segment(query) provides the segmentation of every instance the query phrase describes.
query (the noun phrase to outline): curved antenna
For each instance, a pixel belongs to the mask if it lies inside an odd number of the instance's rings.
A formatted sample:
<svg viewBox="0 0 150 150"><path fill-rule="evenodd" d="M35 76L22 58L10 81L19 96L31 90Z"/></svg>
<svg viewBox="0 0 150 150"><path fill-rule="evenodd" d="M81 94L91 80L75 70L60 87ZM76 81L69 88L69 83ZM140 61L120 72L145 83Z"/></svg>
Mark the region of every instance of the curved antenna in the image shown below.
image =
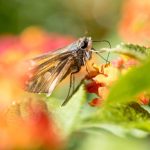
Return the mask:
<svg viewBox="0 0 150 150"><path fill-rule="evenodd" d="M100 56L100 51L96 51L93 47L90 51L94 52L100 57L104 60L107 62L105 63L110 63L108 60L108 55L106 59L101 55Z"/></svg>
<svg viewBox="0 0 150 150"><path fill-rule="evenodd" d="M106 59L98 53L102 53L100 51L96 51L93 47L93 50L91 51L96 52L97 56L98 55L106 61L106 63L110 63L108 60L110 53L109 51ZM109 41L105 40L101 40L97 41L99 40L95 40L91 42L104 42L108 44L111 50L111 45Z"/></svg>
<svg viewBox="0 0 150 150"><path fill-rule="evenodd" d="M96 40L91 41L94 42L104 42L108 44L111 49L111 45L109 41L105 40L98 40L100 41Z"/></svg>

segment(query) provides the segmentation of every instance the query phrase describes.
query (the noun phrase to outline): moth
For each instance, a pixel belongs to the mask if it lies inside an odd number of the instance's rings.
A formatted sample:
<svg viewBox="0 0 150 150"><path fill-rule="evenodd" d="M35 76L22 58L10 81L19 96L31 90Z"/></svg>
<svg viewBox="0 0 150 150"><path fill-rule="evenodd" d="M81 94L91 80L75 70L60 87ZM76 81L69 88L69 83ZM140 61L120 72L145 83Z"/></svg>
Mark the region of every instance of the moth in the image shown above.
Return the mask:
<svg viewBox="0 0 150 150"><path fill-rule="evenodd" d="M64 105L69 101L69 97L73 94L75 90L74 87L74 74L78 73L81 69L81 67L86 65L87 61L91 59L92 57L92 52L94 52L94 50L92 47L92 41L91 37L83 37L78 39L78 40L67 46L54 52L49 52L47 53L31 59L32 69L32 74L28 81L26 85L26 90L30 92L37 93L45 93L49 96L51 95L53 91L56 87L62 80L68 76L70 76L70 85L68 94L65 100L62 105Z"/></svg>

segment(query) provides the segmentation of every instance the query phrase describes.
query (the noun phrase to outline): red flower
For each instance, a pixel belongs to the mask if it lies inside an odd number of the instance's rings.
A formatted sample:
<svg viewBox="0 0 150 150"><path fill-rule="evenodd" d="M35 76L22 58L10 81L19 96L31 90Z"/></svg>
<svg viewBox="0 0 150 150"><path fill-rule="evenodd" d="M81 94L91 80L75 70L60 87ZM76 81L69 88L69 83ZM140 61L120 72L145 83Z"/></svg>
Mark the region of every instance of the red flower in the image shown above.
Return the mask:
<svg viewBox="0 0 150 150"><path fill-rule="evenodd" d="M106 85L103 83L99 83L94 81L92 82L87 84L86 87L87 92L91 93L95 93L98 94L98 90L100 87L104 87Z"/></svg>
<svg viewBox="0 0 150 150"><path fill-rule="evenodd" d="M37 99L30 99L30 98L25 101L19 102L21 103L16 103L14 102L8 109L6 114L3 114L3 117L0 122L0 138L2 142L0 144L0 148L3 147L3 149L36 149L40 148L47 149L59 150L62 149L63 145L61 136L59 130L53 120L47 109L46 105L43 100Z"/></svg>
<svg viewBox="0 0 150 150"><path fill-rule="evenodd" d="M138 98L140 104L144 105L148 105L150 101L150 96L147 94L144 93L140 94L140 96Z"/></svg>
<svg viewBox="0 0 150 150"><path fill-rule="evenodd" d="M33 140L42 145L43 145L48 148L48 147L52 149L57 149L61 147L59 146L63 146L62 145L59 134L58 129L56 127L52 118L52 116L49 116L45 105L43 109L43 105L40 104L36 102L36 103L33 104L29 103L28 110L27 110L29 114L27 119L25 119L25 122L33 139Z"/></svg>
<svg viewBox="0 0 150 150"><path fill-rule="evenodd" d="M95 107L100 106L102 103L102 99L98 98L96 98L91 101L89 103L90 106Z"/></svg>

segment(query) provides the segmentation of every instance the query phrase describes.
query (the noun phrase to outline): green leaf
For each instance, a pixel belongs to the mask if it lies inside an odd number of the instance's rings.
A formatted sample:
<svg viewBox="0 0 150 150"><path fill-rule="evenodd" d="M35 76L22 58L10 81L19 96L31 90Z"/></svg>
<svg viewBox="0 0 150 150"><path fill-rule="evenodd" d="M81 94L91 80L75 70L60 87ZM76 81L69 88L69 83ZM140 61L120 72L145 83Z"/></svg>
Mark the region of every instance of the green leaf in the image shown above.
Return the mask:
<svg viewBox="0 0 150 150"><path fill-rule="evenodd" d="M104 139L105 135L108 139L110 135L114 139L110 140L106 139L106 144L105 146L109 145L111 141L112 141L112 146L114 145L119 146L119 144L114 140L117 139L121 139L124 141L128 140L133 142L136 138L136 143L138 143L138 140L141 139L141 143L143 143L142 140L148 138L150 134L150 114L139 105L140 104L134 103L130 103L132 104L126 104L114 105L114 107L109 107L109 109L103 109L103 108L95 113L95 116L91 116L91 118L88 118L79 126L78 131L79 132L86 134L89 136L99 136L99 138L97 137L99 139L97 144ZM87 150L90 149L89 146L93 146L97 143L93 144L94 140L91 144L86 147ZM89 142L85 142L85 140L84 140L84 144ZM141 148L143 147L140 148L141 150L145 147ZM128 148L131 149L134 147L130 148L132 147ZM107 146L109 147L108 150L111 147ZM137 148L134 149L138 149L138 146ZM101 144L103 143L102 141Z"/></svg>
<svg viewBox="0 0 150 150"><path fill-rule="evenodd" d="M79 89L72 97L68 103L64 106L61 106L62 102L62 101L57 100L59 99L50 98L48 102L48 107L49 111L53 114L54 119L56 122L58 126L61 130L65 136L69 135L73 130L76 125L80 122L80 116L79 118L81 108L84 101L85 101L86 97L86 94L83 85L79 88Z"/></svg>
<svg viewBox="0 0 150 150"><path fill-rule="evenodd" d="M129 71L126 75L122 76L117 82L110 90L109 96L108 97L106 101L106 104L111 103L116 103L120 102L118 103L123 102L123 103L127 102L134 101L134 96L135 96L140 92L145 91L143 90L148 90L150 87L150 59L147 61L142 65Z"/></svg>
<svg viewBox="0 0 150 150"><path fill-rule="evenodd" d="M141 129L135 128L127 128L127 127L120 124L108 123L101 123L97 124L99 123L95 124L97 123L93 124L95 123L90 124L86 123L88 124L82 126L82 132L84 132L92 134L98 134L102 131L115 135L119 137L127 137L131 136L129 137L143 138L148 137L146 136L150 135L148 131L145 131Z"/></svg>
<svg viewBox="0 0 150 150"><path fill-rule="evenodd" d="M126 139L124 136L124 138L116 136L107 132L104 130L100 130L99 133L97 132L96 131L94 135L92 132L92 134L88 132L89 133L78 132L71 137L69 142L68 143L69 145L67 149L72 150L108 150L120 150L118 149L125 150L147 150L149 146L148 139L147 142L139 139L128 136ZM138 134L144 134L142 133L135 133ZM114 128L116 127L111 127ZM138 132L137 130L136 132Z"/></svg>
<svg viewBox="0 0 150 150"><path fill-rule="evenodd" d="M150 116L149 112L144 109L137 103L131 103L129 104L118 104L112 105L108 107L105 107L97 111L93 116L86 118L83 122L79 127L79 129L96 129L94 128L99 129L105 128L104 129L110 132L111 128L107 128L109 124L114 126L118 126L118 128L112 128L115 130L111 133L119 134L123 134L121 136L128 134L128 136L130 131L132 132L130 135L135 136L133 131L137 130L142 132L142 131L147 133L147 136L150 132ZM121 133L120 131L119 127L120 129L121 127ZM103 125L107 125L107 127L105 126ZM116 130L117 129L119 130Z"/></svg>
<svg viewBox="0 0 150 150"><path fill-rule="evenodd" d="M130 57L132 57L139 60L145 60L148 56L150 53L150 48L145 48L147 47L132 44L128 44L122 43L118 45L114 48L104 48L100 50L102 51L113 52L129 56Z"/></svg>

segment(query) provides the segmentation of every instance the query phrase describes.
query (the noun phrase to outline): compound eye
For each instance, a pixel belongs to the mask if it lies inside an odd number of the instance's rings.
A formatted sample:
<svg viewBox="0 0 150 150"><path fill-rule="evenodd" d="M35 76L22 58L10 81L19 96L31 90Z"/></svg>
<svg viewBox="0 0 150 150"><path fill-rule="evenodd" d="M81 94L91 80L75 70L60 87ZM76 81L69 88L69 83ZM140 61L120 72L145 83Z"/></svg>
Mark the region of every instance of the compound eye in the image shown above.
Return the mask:
<svg viewBox="0 0 150 150"><path fill-rule="evenodd" d="M82 42L81 47L83 49L87 47L88 46L88 42L87 41L83 41L85 42Z"/></svg>

